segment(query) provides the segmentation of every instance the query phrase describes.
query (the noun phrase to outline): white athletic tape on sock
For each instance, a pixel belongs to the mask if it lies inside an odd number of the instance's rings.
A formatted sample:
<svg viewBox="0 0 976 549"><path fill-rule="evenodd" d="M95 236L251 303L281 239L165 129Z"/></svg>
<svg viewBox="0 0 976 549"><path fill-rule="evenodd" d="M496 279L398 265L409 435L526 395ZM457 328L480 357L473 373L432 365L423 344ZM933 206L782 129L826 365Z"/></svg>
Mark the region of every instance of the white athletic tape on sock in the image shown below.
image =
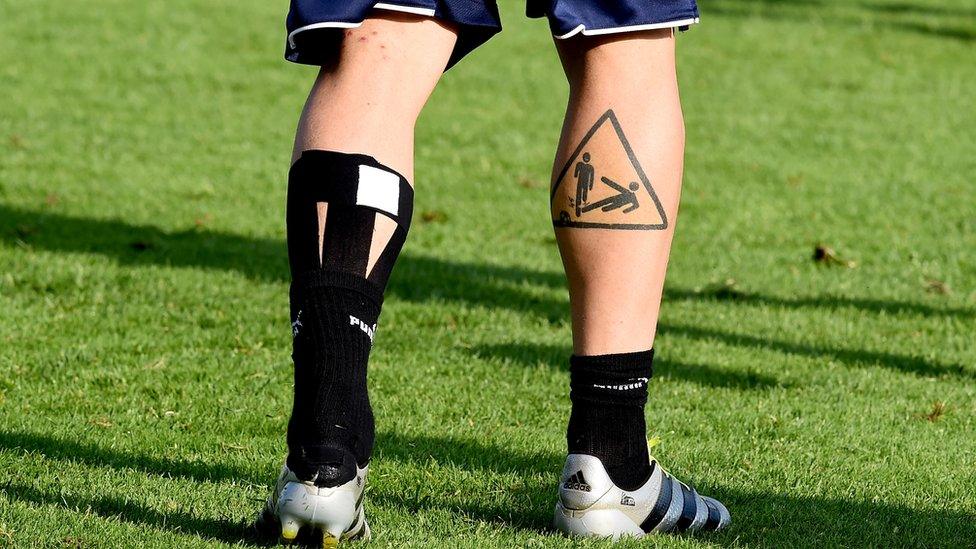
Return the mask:
<svg viewBox="0 0 976 549"><path fill-rule="evenodd" d="M359 178L356 205L370 207L389 213L394 216L398 215L400 180L396 174L367 165L359 165Z"/></svg>

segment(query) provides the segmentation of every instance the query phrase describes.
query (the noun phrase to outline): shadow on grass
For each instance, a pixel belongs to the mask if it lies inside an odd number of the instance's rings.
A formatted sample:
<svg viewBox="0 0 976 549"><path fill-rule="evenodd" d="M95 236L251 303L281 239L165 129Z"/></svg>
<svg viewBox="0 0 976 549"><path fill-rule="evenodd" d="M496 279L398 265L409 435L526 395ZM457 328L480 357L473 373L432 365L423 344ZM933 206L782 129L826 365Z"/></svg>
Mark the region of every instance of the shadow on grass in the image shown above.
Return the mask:
<svg viewBox="0 0 976 549"><path fill-rule="evenodd" d="M223 481L245 482L257 485L262 485L268 483L267 475L277 474L277 469L271 468L266 475L244 469L203 462L167 458L155 453L144 453L106 448L94 443L24 432L0 430L0 449L39 453L50 459L67 460L95 467L103 467L115 469L133 469L164 477L174 477L202 481L218 482Z"/></svg>
<svg viewBox="0 0 976 549"><path fill-rule="evenodd" d="M942 24L936 24L920 21L904 21L891 24L897 28L919 34L927 35L941 38L952 39L968 43L976 41L976 25L966 26L958 26Z"/></svg>
<svg viewBox="0 0 976 549"><path fill-rule="evenodd" d="M203 539L233 543L250 542L262 545L268 545L267 541L260 539L256 534L252 525L228 520L199 517L186 512L176 511L161 512L134 502L132 498L100 497L82 497L40 490L29 485L18 483L11 483L6 485L0 485L0 492L5 492L11 499L37 506L51 506L79 514L89 514L113 521L118 520L129 524L161 530L197 536Z"/></svg>
<svg viewBox="0 0 976 549"><path fill-rule="evenodd" d="M97 220L40 211L31 211L0 205L0 241L54 252L93 253L109 257L123 265L155 265L198 268L235 272L260 281L283 283L288 280L286 250L282 240L245 236L198 229L170 232L152 226L131 224L116 220ZM407 253L398 260L387 294L404 301L419 303L441 300L495 309L510 309L522 314L535 314L553 323L568 322L568 304L566 298L553 296L551 291L564 288L563 274L512 267L463 263ZM947 375L976 376L962 366L884 352L811 346L756 336L673 325L670 330L695 339L719 339L727 343L815 357L828 356L853 367L870 363L905 372L928 376ZM881 313L974 318L976 311L969 308L936 307L918 303L826 296L786 298L742 292L706 293L672 287L666 291L666 299L688 301L721 300L733 305L744 304L781 308L852 309Z"/></svg>
<svg viewBox="0 0 976 549"><path fill-rule="evenodd" d="M880 2L873 2L861 3L860 7L869 11L894 14L905 14L912 15L931 16L935 15L955 18L968 17L976 17L976 9L963 6L957 6L951 7L936 5L926 2L915 3L907 2L893 2L884 1Z"/></svg>
<svg viewBox="0 0 976 549"><path fill-rule="evenodd" d="M833 310L849 309L874 313L895 314L910 314L927 317L952 316L963 318L976 318L976 309L929 306L925 304L864 298L836 296L827 294L814 296L782 297L765 295L737 289L720 288L716 289L693 290L678 288L666 287L664 297L666 301L718 302L789 309L810 309Z"/></svg>
<svg viewBox="0 0 976 549"><path fill-rule="evenodd" d="M155 226L132 224L116 220L92 219L42 211L26 210L0 204L0 242L56 252L100 254L124 265L156 265L230 271L264 282L287 282L289 278L286 250L283 240L196 229L180 231L165 231ZM390 289L398 298L410 301L423 301L438 297L448 300L470 301L481 305L525 309L527 294L518 287L526 284L547 288L565 288L563 273L529 270L524 268L454 262L406 253L398 262ZM976 317L976 309L931 306L923 303L890 301L827 295L810 297L784 298L734 290L729 292L705 292L669 287L665 298L693 301L712 300L787 308L849 308L879 313L942 316ZM552 304L545 303L546 312L557 312L561 318L568 312L568 305L562 300Z"/></svg>
<svg viewBox="0 0 976 549"><path fill-rule="evenodd" d="M772 377L754 372L743 372L718 368L702 364L690 364L671 360L658 354L655 358L654 377L672 378L705 386L743 390L754 390L780 386L785 386ZM484 360L508 360L526 366L544 365L568 370L568 359L572 351L569 345L560 345L513 342L511 343L476 345L469 350L473 355Z"/></svg>
<svg viewBox="0 0 976 549"><path fill-rule="evenodd" d="M562 456L554 453L524 453L470 439L380 433L377 442L377 461L426 467L432 458L440 467L498 475L499 491L466 493L463 486L442 492L426 490L423 476L396 487L375 481L370 488L370 505L399 508L405 513L445 511L459 516L459 520L474 520L516 530L548 533L556 479L562 465ZM765 546L946 546L958 541L976 539L976 515L953 510L917 509L900 505L841 498L790 496L786 494L736 490L717 485L699 485L700 490L726 502L733 513L733 527L727 532L703 537L720 542ZM249 525L230 520L199 517L182 511L160 512L131 501L107 497L87 498L41 490L19 481L0 486L8 498L36 505L54 506L81 513L92 512L104 518L223 541L263 544L268 541L256 537ZM133 469L166 476L166 469L181 461L157 459L36 434L0 432L0 448L43 453L54 459L81 461L94 466ZM233 465L213 464L178 468L187 477L201 481L246 479L252 474ZM512 483L511 474L521 475L524 481ZM269 477L261 482L270 486L273 479Z"/></svg>
<svg viewBox="0 0 976 549"><path fill-rule="evenodd" d="M964 7L954 8L908 3L827 3L817 0L719 0L702 4L705 16L712 14L734 18L751 17L773 20L785 20L799 22L822 21L830 26L885 27L907 32L966 42L976 41L976 29L965 20L976 16L976 11ZM838 7L847 8L846 12Z"/></svg>
<svg viewBox="0 0 976 549"><path fill-rule="evenodd" d="M961 364L945 364L927 360L923 358L876 351L852 349L840 349L816 345L774 340L768 338L684 325L661 322L658 329L659 334L674 334L692 339L705 341L713 340L732 346L774 351L789 354L840 362L848 366L879 364L887 368L922 376L944 376L969 378L976 377L976 373L971 371Z"/></svg>
<svg viewBox="0 0 976 549"><path fill-rule="evenodd" d="M561 456L545 453L529 454L500 451L477 441L433 436L406 436L382 431L377 436L375 460L426 465L431 458L444 467L493 474L518 474L543 472L553 478L534 478L511 488L509 495L522 502L533 502L523 508L509 505L475 504L455 491L442 497L431 497L422 490L409 489L397 490L371 485L370 493L373 500L415 512L422 510L444 510L462 514L471 519L500 524L508 527L544 530L550 517L548 507L553 500L555 477L562 468ZM41 454L50 460L70 461L96 468L136 471L162 478L178 477L197 482L230 482L272 486L277 470L271 467L264 476L235 464L198 462L161 457L149 453L108 448L92 443L33 433L0 430L0 450L9 452L22 451L28 460L32 454ZM90 498L41 490L20 481L0 484L0 492L12 499L36 505L53 506L79 513L92 513L104 518L232 543L247 542L263 545L275 541L258 533L253 524L224 519L198 517L182 511L160 512L127 498L103 497Z"/></svg>

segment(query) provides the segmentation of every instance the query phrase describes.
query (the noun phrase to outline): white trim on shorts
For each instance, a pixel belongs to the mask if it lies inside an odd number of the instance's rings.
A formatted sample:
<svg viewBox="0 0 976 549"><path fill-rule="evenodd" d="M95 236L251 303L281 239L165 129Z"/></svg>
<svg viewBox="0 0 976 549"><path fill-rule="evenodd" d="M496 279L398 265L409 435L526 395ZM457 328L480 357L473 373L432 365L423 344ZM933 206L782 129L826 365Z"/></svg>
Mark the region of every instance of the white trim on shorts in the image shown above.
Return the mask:
<svg viewBox="0 0 976 549"><path fill-rule="evenodd" d="M596 29L587 29L582 23L568 33L561 35L553 35L557 39L566 39L581 33L586 36L602 35L646 30L681 27L699 23L699 18L690 18L688 19L656 23Z"/></svg>
<svg viewBox="0 0 976 549"><path fill-rule="evenodd" d="M409 6L405 6L382 2L374 5L374 8L379 9L383 9L403 12L432 17L435 15L435 9L431 8L425 8Z"/></svg>
<svg viewBox="0 0 976 549"><path fill-rule="evenodd" d="M301 32L308 30L312 30L322 28L357 28L362 25L362 21L354 23L350 22L334 21L328 21L310 24L296 29L288 34L287 41L292 49L296 48L294 37ZM412 6L405 6L384 2L373 5L374 9L381 9L415 14L433 17L435 14L435 10L431 8L423 8Z"/></svg>

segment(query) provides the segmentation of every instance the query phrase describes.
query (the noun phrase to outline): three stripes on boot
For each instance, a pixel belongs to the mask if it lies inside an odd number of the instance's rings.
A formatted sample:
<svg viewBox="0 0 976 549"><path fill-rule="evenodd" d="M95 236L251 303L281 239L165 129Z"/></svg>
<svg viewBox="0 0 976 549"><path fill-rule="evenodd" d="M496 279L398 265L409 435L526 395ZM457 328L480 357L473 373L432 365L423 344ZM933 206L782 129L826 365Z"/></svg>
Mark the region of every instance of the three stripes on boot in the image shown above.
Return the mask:
<svg viewBox="0 0 976 549"><path fill-rule="evenodd" d="M712 498L700 495L693 489L671 476L655 461L651 461L652 471L652 480L655 475L661 475L660 487L656 500L650 512L640 525L644 532L658 531L663 532L676 532L702 530L709 531L716 530L728 524L730 517L724 506Z"/></svg>

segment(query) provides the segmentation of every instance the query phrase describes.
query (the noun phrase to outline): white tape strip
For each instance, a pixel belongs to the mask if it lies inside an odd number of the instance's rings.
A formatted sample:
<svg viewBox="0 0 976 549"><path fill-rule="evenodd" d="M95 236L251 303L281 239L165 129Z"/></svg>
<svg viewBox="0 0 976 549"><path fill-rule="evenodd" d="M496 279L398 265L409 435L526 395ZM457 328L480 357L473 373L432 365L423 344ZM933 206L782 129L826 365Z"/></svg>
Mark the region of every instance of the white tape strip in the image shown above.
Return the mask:
<svg viewBox="0 0 976 549"><path fill-rule="evenodd" d="M396 174L370 166L360 165L357 197L356 201L357 205L371 207L388 213L394 216L398 216L399 194L399 178Z"/></svg>

